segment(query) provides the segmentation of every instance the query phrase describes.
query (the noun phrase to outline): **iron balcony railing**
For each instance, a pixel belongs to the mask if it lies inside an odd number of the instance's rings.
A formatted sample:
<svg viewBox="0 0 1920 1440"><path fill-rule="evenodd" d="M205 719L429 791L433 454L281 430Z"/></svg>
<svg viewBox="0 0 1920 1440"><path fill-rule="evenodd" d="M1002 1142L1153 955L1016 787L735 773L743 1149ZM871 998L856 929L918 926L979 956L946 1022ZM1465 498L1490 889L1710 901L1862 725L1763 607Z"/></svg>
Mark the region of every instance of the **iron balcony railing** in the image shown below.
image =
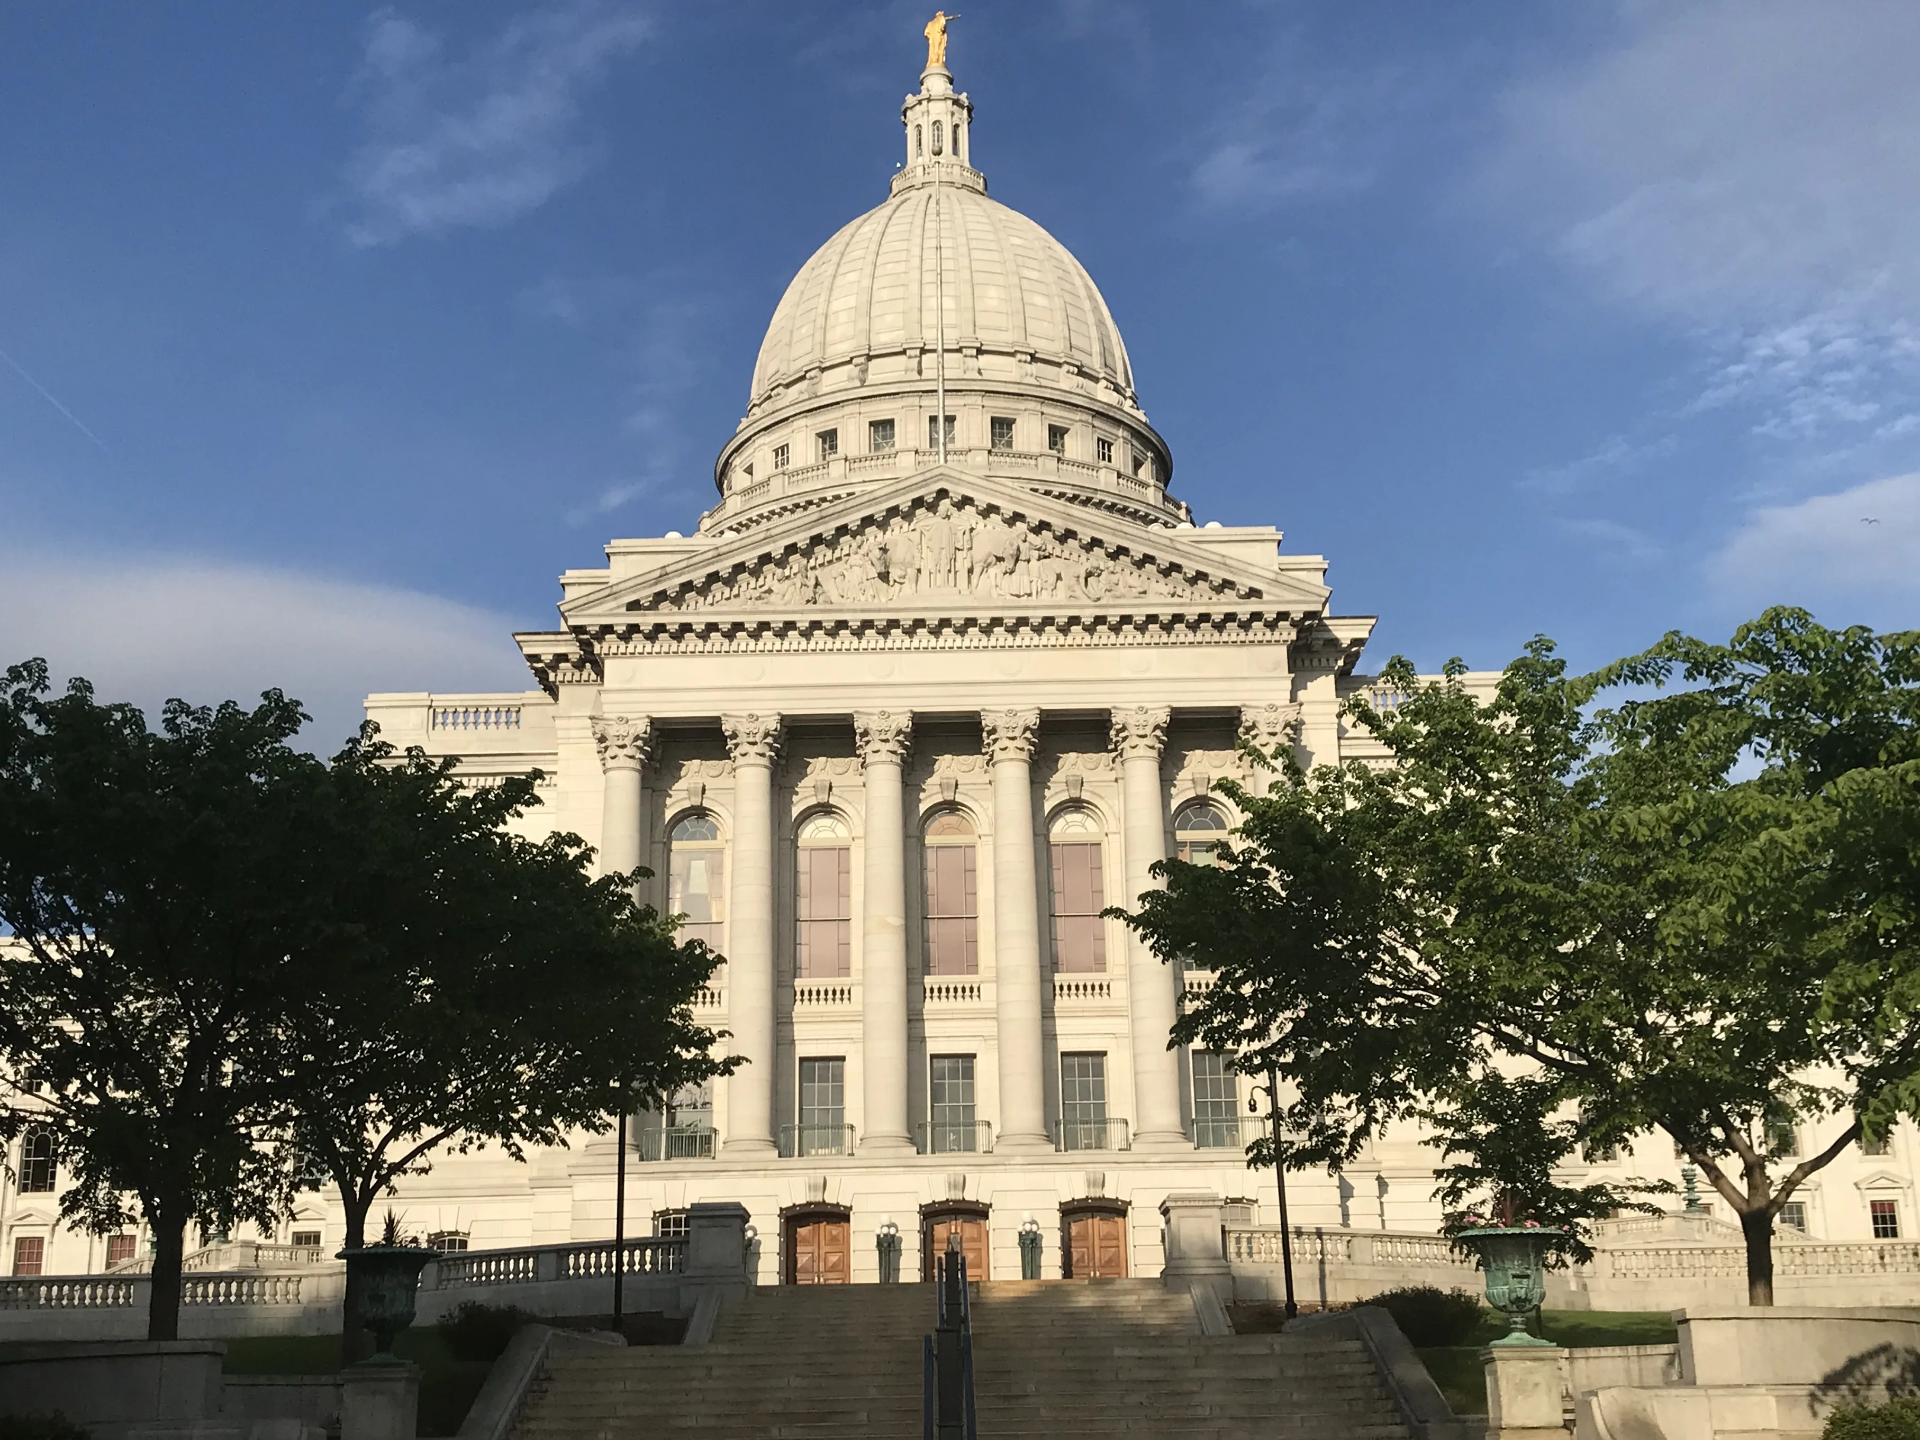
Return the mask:
<svg viewBox="0 0 1920 1440"><path fill-rule="evenodd" d="M799 1158L828 1155L852 1155L855 1148L855 1127L847 1124L799 1124L780 1127L779 1154L782 1158Z"/></svg>
<svg viewBox="0 0 1920 1440"><path fill-rule="evenodd" d="M636 1137L638 1153L642 1161L653 1161L714 1158L715 1150L715 1131L709 1126L683 1126L652 1130L640 1130Z"/></svg>
<svg viewBox="0 0 1920 1440"><path fill-rule="evenodd" d="M919 1122L915 1129L916 1148L919 1154L991 1153L993 1146L992 1125L985 1121L960 1122Z"/></svg>
<svg viewBox="0 0 1920 1440"><path fill-rule="evenodd" d="M1056 1119L1055 1142L1057 1151L1124 1151L1130 1148L1128 1124L1125 1120L1108 1118L1085 1120L1072 1120L1064 1118Z"/></svg>
<svg viewBox="0 0 1920 1440"><path fill-rule="evenodd" d="M1219 1148L1242 1149L1270 1134L1270 1122L1265 1115L1234 1115L1194 1118L1187 1123L1189 1136L1196 1148Z"/></svg>

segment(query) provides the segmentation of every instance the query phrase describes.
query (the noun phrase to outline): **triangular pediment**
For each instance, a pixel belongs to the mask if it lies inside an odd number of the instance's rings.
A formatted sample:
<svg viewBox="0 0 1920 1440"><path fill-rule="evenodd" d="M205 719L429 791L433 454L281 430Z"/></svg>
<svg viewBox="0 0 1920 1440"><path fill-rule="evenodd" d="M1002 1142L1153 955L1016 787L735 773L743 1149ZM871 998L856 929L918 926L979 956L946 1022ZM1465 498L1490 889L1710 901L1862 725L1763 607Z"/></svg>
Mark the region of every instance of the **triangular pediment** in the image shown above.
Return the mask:
<svg viewBox="0 0 1920 1440"><path fill-rule="evenodd" d="M614 582L561 607L569 626L630 625L692 614L819 617L906 612L983 614L1072 606L1077 611L1137 610L1146 601L1157 611L1248 609L1304 615L1322 611L1326 588L1189 539L1195 532L1150 526L1042 495L1010 482L944 467L770 522L652 572Z"/></svg>

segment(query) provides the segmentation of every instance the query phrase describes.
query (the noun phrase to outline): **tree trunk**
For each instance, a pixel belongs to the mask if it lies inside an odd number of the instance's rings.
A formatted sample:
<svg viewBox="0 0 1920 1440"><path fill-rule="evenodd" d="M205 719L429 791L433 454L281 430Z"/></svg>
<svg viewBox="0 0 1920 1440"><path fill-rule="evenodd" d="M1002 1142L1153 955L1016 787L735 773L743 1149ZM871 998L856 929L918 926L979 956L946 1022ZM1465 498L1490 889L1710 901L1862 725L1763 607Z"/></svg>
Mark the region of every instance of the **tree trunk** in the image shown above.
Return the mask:
<svg viewBox="0 0 1920 1440"><path fill-rule="evenodd" d="M177 1340L182 1297L182 1264L184 1256L185 1217L180 1210L159 1205L150 1217L155 1246L151 1276L148 1340Z"/></svg>
<svg viewBox="0 0 1920 1440"><path fill-rule="evenodd" d="M1769 1206L1763 1205L1758 1209L1742 1213L1740 1219L1745 1241L1749 1298L1750 1306L1772 1306L1774 1302L1772 1242L1773 1217Z"/></svg>
<svg viewBox="0 0 1920 1440"><path fill-rule="evenodd" d="M343 1297L341 1340L342 1367L355 1364L373 1354L372 1336L355 1323L358 1310L357 1283L350 1265ZM344 1250L364 1248L366 1219L371 1207L372 1195L355 1196L343 1193L346 1227Z"/></svg>

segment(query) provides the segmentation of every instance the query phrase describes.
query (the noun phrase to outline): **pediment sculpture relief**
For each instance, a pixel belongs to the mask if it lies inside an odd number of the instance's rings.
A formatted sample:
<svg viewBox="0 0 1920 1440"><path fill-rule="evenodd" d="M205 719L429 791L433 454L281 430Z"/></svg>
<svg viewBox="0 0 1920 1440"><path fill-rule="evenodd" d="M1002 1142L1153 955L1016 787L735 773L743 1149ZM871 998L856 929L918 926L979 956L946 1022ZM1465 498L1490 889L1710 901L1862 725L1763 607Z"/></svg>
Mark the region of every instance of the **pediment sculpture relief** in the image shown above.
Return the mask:
<svg viewBox="0 0 1920 1440"><path fill-rule="evenodd" d="M1105 601L1234 593L1231 585L1112 551L1093 541L985 512L968 502L944 497L917 505L910 514L866 521L856 530L819 541L795 553L760 558L734 571L638 602L633 607L659 611L688 611L730 606L782 608L884 604L911 598L933 600L956 598Z"/></svg>

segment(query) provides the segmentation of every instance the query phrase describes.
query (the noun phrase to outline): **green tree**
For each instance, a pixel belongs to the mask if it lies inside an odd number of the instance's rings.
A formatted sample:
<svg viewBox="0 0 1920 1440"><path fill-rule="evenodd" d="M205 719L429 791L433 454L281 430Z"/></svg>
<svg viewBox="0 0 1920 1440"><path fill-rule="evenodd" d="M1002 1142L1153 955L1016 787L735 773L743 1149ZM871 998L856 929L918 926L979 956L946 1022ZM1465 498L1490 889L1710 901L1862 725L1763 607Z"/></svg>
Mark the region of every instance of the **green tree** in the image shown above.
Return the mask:
<svg viewBox="0 0 1920 1440"><path fill-rule="evenodd" d="M604 1132L623 1095L659 1095L731 1067L711 1055L719 1037L693 1022L690 1003L718 960L699 942L676 943L670 922L634 899L631 877L589 878L587 846L571 834L530 841L507 828L537 802L532 779L510 778L482 788L459 784L454 764L379 743L370 725L330 765L324 828L340 950L290 1011L282 1078L293 1114L293 1137L304 1162L329 1176L345 1209L348 1247L365 1244L367 1215L403 1176L425 1173L436 1153L490 1144L519 1160L527 1146L564 1144L572 1131ZM350 1355L360 1348L349 1319L345 1342Z"/></svg>
<svg viewBox="0 0 1920 1440"><path fill-rule="evenodd" d="M177 1336L184 1232L190 1222L223 1227L242 1217L267 1221L284 1194L284 1104L272 1085L275 1020L288 989L299 982L325 919L288 894L284 878L312 868L314 836L289 822L324 778L320 765L285 744L305 720L297 704L272 691L251 712L229 703L208 711L169 701L156 734L133 706L99 704L82 680L52 696L43 661L11 666L0 683L0 920L13 935L12 951L0 968L0 1058L16 1091L0 1119L14 1133L30 1122L53 1130L67 1184L61 1206L70 1222L102 1232L128 1223L130 1194L155 1237L149 1337Z"/></svg>
<svg viewBox="0 0 1920 1440"><path fill-rule="evenodd" d="M1772 1303L1771 1223L1790 1194L1871 1124L1913 1106L1916 980L1911 962L1913 641L1821 629L1799 612L1772 611L1719 648L1678 637L1587 680L1570 680L1548 642L1535 642L1483 702L1454 663L1440 682L1424 683L1398 658L1384 672L1400 702L1384 712L1356 700L1348 712L1385 744L1393 763L1286 773L1271 797L1240 796L1249 819L1219 874L1169 861L1164 890L1144 897L1132 922L1159 954L1219 970L1215 989L1177 1025L1176 1038L1250 1049L1294 1081L1301 1156L1337 1164L1376 1126L1445 1093L1494 1055L1530 1062L1582 1108L1581 1139L1604 1146L1659 1128L1695 1163L1739 1217L1747 1244L1750 1300ZM1851 1123L1817 1155L1788 1154L1794 1122L1839 1112ZM1669 682L1678 672L1692 687L1588 713L1603 686Z"/></svg>

